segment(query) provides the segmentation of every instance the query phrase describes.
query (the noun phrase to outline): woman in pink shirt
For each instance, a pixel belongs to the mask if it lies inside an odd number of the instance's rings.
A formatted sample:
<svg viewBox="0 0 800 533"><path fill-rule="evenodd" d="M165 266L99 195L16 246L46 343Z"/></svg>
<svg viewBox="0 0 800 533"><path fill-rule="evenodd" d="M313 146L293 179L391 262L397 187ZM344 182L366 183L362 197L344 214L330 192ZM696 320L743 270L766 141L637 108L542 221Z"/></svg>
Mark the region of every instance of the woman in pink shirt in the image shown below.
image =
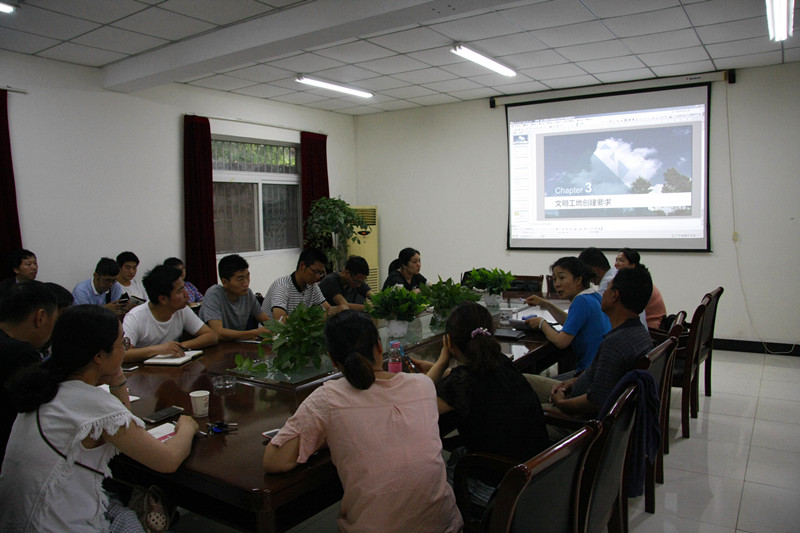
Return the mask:
<svg viewBox="0 0 800 533"><path fill-rule="evenodd" d="M307 398L266 448L263 459L264 470L269 473L285 472L306 461L317 450L327 444L344 489L338 525L342 532L458 532L464 524L447 481L439 434L436 390L431 380L423 374L392 374L383 370L383 352L375 326L367 314L349 309L328 319L325 332L329 356L345 378L326 382Z"/></svg>

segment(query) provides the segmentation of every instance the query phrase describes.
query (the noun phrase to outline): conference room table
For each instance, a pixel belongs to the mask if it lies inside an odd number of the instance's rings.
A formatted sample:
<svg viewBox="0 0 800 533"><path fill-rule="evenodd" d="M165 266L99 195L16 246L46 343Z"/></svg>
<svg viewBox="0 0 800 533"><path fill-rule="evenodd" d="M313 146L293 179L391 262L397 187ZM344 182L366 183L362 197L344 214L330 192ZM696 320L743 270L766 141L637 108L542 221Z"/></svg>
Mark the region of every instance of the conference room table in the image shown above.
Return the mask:
<svg viewBox="0 0 800 533"><path fill-rule="evenodd" d="M121 454L111 462L115 480L147 486L155 484L163 488L178 506L236 528L247 531L274 532L284 531L340 500L343 492L328 450L320 450L306 463L285 474L268 475L263 472L262 457L266 442L261 432L281 427L310 393L327 379L337 379L342 376L333 370L294 384L238 376L234 388L223 391L215 391L211 381L214 376L231 373L236 355L258 359L257 343L223 342L218 345L204 349L202 356L179 367L138 365L136 369L126 373L130 393L141 398L131 404L133 413L140 417L172 405L183 407L186 415L192 413L189 392L196 390L211 390L208 417L196 418L203 432L209 422L223 421L237 424L235 432L196 437L190 455L174 474L159 474ZM522 340L501 341L502 349L522 371L538 373L558 361L560 352L538 332L528 332ZM441 347L441 330L430 326L430 316L422 316L411 324L403 345L409 355L417 359L435 360ZM442 432L446 435L452 428L443 417ZM380 327L384 348L388 347L385 329Z"/></svg>

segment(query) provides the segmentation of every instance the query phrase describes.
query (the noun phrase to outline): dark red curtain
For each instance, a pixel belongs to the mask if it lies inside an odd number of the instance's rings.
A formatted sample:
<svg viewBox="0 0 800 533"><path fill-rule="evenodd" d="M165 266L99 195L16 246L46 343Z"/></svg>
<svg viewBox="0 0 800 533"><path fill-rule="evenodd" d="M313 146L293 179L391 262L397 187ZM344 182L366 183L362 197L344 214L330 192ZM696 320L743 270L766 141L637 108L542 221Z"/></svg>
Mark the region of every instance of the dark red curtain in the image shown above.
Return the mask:
<svg viewBox="0 0 800 533"><path fill-rule="evenodd" d="M301 185L303 228L305 241L305 221L310 213L311 204L319 198L329 196L327 161L326 135L308 132L301 132Z"/></svg>
<svg viewBox="0 0 800 533"><path fill-rule="evenodd" d="M4 279L13 275L13 270L8 259L12 251L22 248L21 232L19 222L17 201L12 161L8 118L7 105L8 92L0 89L0 225L0 262L0 279Z"/></svg>
<svg viewBox="0 0 800 533"><path fill-rule="evenodd" d="M184 196L185 228L185 264L191 281L202 293L217 282L213 212L212 154L210 126L208 118L204 117L184 115Z"/></svg>

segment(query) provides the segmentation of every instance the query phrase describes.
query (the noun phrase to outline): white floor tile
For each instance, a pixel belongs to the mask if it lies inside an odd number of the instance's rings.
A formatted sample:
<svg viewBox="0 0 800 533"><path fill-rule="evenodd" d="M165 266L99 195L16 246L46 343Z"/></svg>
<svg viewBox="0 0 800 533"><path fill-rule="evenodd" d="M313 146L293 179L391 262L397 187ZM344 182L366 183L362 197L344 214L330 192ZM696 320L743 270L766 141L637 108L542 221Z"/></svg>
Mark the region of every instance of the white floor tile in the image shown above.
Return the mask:
<svg viewBox="0 0 800 533"><path fill-rule="evenodd" d="M660 513L657 508L655 515L642 511L629 513L629 530L633 533L734 533L734 529L715 525L677 516Z"/></svg>
<svg viewBox="0 0 800 533"><path fill-rule="evenodd" d="M753 366L760 366L764 364L766 358L765 354L750 353L744 352L737 352L718 350L714 349L712 357L712 370L717 362L734 363L738 365Z"/></svg>
<svg viewBox="0 0 800 533"><path fill-rule="evenodd" d="M792 368L772 366L766 366L762 373L762 381L785 381L795 383L800 383L800 368Z"/></svg>
<svg viewBox="0 0 800 533"><path fill-rule="evenodd" d="M671 515L734 529L736 525L736 516L738 512L743 482L725 478L665 468L665 484L656 487L656 504L657 514Z"/></svg>
<svg viewBox="0 0 800 533"><path fill-rule="evenodd" d="M753 418L724 415L712 413L700 413L697 419L690 418L690 438L711 441L719 441L744 445L749 445L752 437L754 422ZM670 442L680 443L681 439L681 411L672 409L670 413Z"/></svg>
<svg viewBox="0 0 800 533"><path fill-rule="evenodd" d="M780 355L766 355L764 362L766 367L798 368L800 368L800 357Z"/></svg>
<svg viewBox="0 0 800 533"><path fill-rule="evenodd" d="M800 402L791 401L760 397L758 401L757 411L755 416L756 420L767 420L795 424L800 424Z"/></svg>
<svg viewBox="0 0 800 533"><path fill-rule="evenodd" d="M670 453L664 456L664 465L669 468L734 479L744 481L748 455L750 448L748 444L722 441L711 441L694 437L689 439L679 439L675 442L670 444Z"/></svg>
<svg viewBox="0 0 800 533"><path fill-rule="evenodd" d="M703 412L733 416L748 417L752 418L755 414L758 403L758 398L749 396L741 396L714 390L712 382L712 397L707 397L701 392L699 397L698 408L699 412ZM677 407L680 408L680 402Z"/></svg>
<svg viewBox="0 0 800 533"><path fill-rule="evenodd" d="M800 492L800 453L796 453L755 446L751 446L745 477L745 481L788 489ZM796 503L800 505L800 498Z"/></svg>
<svg viewBox="0 0 800 533"><path fill-rule="evenodd" d="M745 396L758 396L761 383L761 372L752 377L740 376L721 376L717 377L712 374L712 396L717 393L724 393ZM699 390L701 396L704 396L704 382L701 373L701 380Z"/></svg>
<svg viewBox="0 0 800 533"><path fill-rule="evenodd" d="M753 434L752 445L757 446L793 452L800 453L800 425L773 421L755 420L754 432Z"/></svg>
<svg viewBox="0 0 800 533"><path fill-rule="evenodd" d="M778 399L791 401L800 402L800 387L797 383L784 381L763 381L759 396L766 398Z"/></svg>
<svg viewBox="0 0 800 533"><path fill-rule="evenodd" d="M739 530L751 533L787 533L800 531L800 492L754 483L745 482L744 487L741 507L739 513L738 526Z"/></svg>

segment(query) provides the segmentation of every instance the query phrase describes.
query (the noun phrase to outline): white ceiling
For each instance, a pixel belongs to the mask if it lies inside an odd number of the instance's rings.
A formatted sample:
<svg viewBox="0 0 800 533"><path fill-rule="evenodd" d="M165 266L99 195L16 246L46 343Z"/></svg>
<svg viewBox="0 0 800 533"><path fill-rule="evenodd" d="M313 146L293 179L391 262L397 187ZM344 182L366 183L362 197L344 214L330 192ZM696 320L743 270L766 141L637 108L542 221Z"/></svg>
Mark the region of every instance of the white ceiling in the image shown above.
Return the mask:
<svg viewBox="0 0 800 533"><path fill-rule="evenodd" d="M171 82L176 82L320 109L356 115L513 94L800 61L799 14L795 9L795 36L780 44L769 40L763 0L350 0L3 0L19 6L13 15L0 14L0 49L103 69L106 89L131 92ZM516 77L506 79L449 52L454 42L462 42L519 71ZM299 84L294 80L299 73L371 91L375 97L365 100Z"/></svg>

